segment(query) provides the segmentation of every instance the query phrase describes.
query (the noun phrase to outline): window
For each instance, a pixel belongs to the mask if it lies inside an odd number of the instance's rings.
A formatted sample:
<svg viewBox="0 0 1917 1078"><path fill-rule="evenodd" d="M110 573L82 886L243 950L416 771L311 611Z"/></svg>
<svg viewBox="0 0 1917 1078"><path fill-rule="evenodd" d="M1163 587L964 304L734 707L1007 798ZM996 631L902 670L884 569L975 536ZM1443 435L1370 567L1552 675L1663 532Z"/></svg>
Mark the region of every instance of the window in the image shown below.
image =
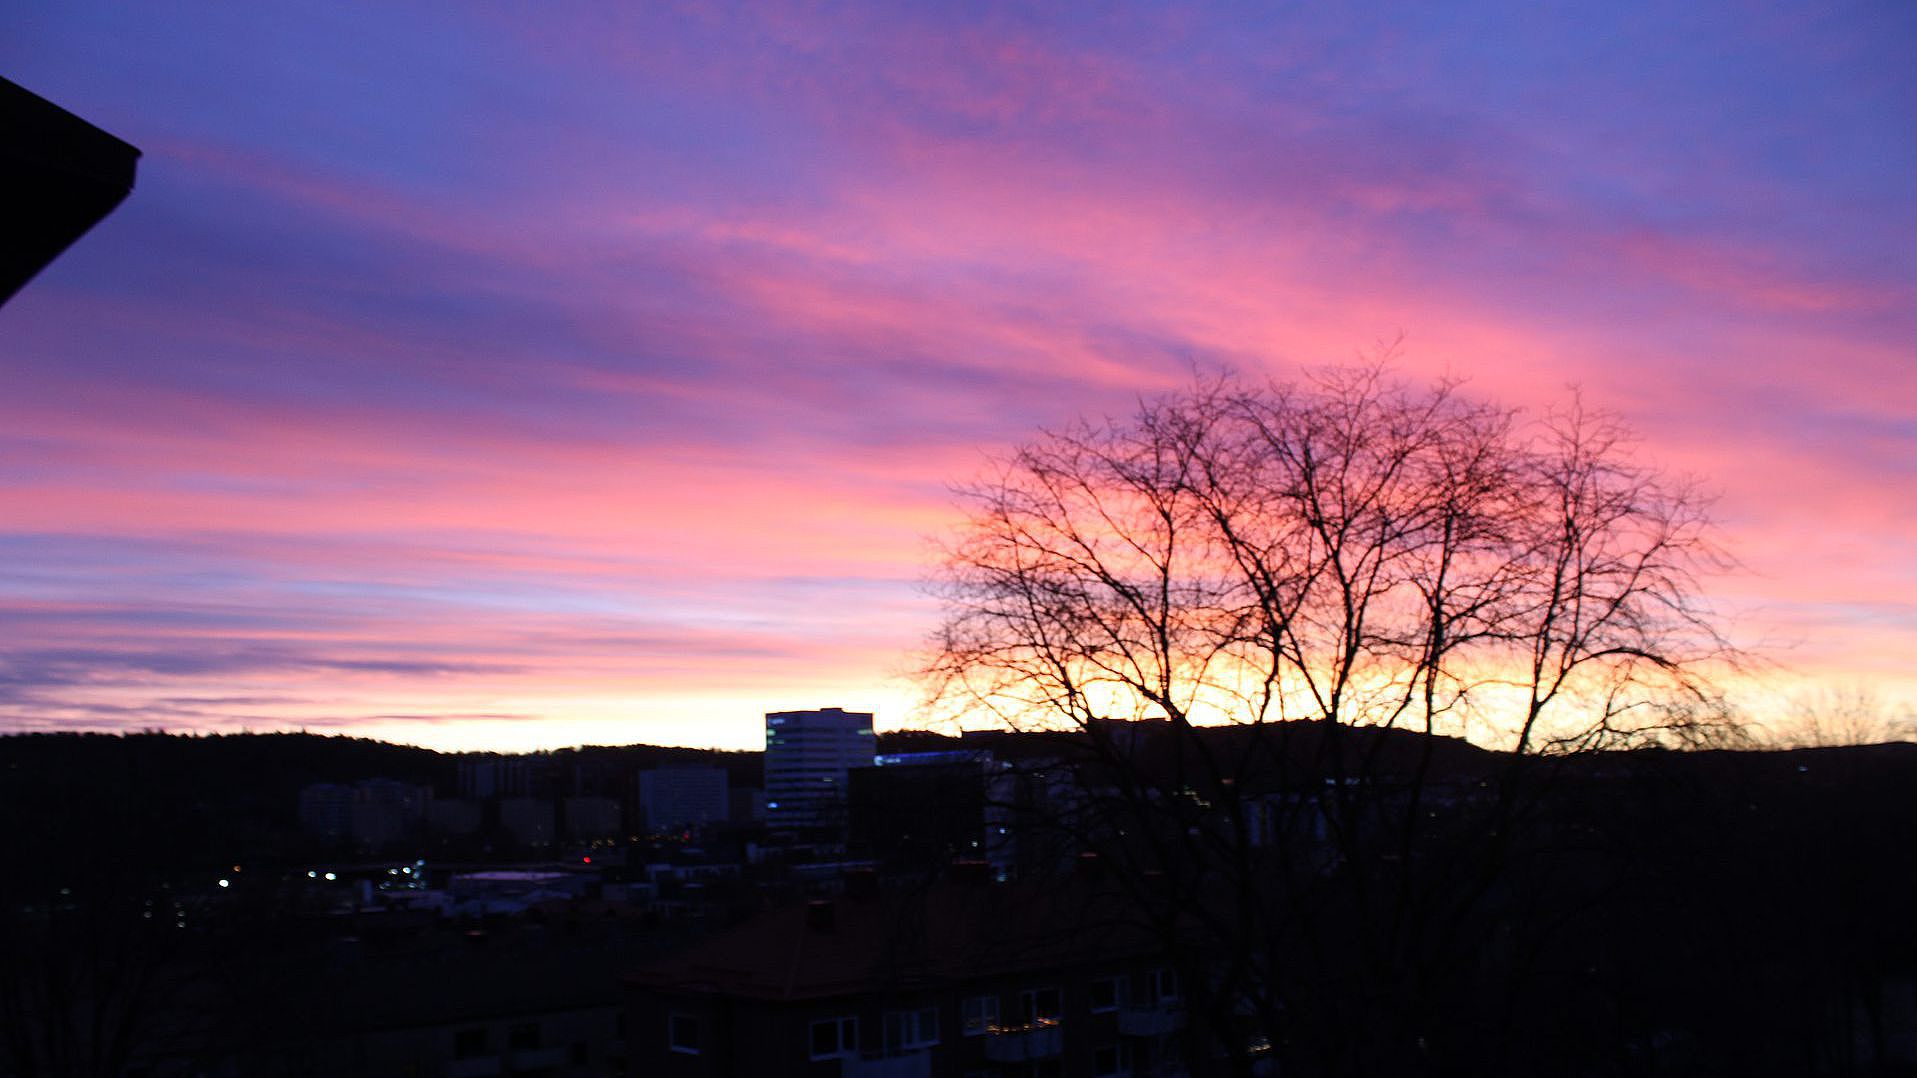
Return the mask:
<svg viewBox="0 0 1917 1078"><path fill-rule="evenodd" d="M570 1046L570 1063L574 1066L585 1066L589 1061L590 1055L588 1042L576 1041Z"/></svg>
<svg viewBox="0 0 1917 1078"><path fill-rule="evenodd" d="M1058 988L1029 989L1021 993L1020 1020L1024 1025L1043 1024L1056 1024L1062 1011L1062 995Z"/></svg>
<svg viewBox="0 0 1917 1078"><path fill-rule="evenodd" d="M810 1058L815 1061L855 1054L858 1050L857 1019L852 1016L811 1022L810 1027Z"/></svg>
<svg viewBox="0 0 1917 1078"><path fill-rule="evenodd" d="M884 1018L884 1053L890 1056L917 1049L930 1047L939 1044L937 1007L927 1007L920 1009L887 1013Z"/></svg>
<svg viewBox="0 0 1917 1078"><path fill-rule="evenodd" d="M989 1032L999 1021L999 1000L997 996L972 996L964 1000L963 1021L963 1036L978 1036Z"/></svg>
<svg viewBox="0 0 1917 1078"><path fill-rule="evenodd" d="M1088 989L1088 1001L1091 1013L1103 1013L1116 1010L1121 1003L1121 993L1120 978L1115 976L1096 979L1091 982Z"/></svg>
<svg viewBox="0 0 1917 1078"><path fill-rule="evenodd" d="M1165 969L1158 969L1151 972L1149 985L1152 997L1160 1002L1172 1002L1180 998L1176 971Z"/></svg>
<svg viewBox="0 0 1917 1078"><path fill-rule="evenodd" d="M454 1038L454 1059L470 1059L487 1054L488 1044L487 1030L482 1027L456 1031Z"/></svg>
<svg viewBox="0 0 1917 1078"><path fill-rule="evenodd" d="M512 1051L527 1051L539 1048L541 1044L540 1027L536 1024L521 1024L510 1027L508 1034L508 1048Z"/></svg>
<svg viewBox="0 0 1917 1078"><path fill-rule="evenodd" d="M701 1049L700 1045L702 1033L700 1019L694 1015L676 1013L669 1016L668 1023L668 1047L671 1052L683 1054L698 1055Z"/></svg>
<svg viewBox="0 0 1917 1078"><path fill-rule="evenodd" d="M1093 1078L1127 1078L1132 1074L1130 1047L1124 1044L1114 1044L1095 1048L1093 1054Z"/></svg>

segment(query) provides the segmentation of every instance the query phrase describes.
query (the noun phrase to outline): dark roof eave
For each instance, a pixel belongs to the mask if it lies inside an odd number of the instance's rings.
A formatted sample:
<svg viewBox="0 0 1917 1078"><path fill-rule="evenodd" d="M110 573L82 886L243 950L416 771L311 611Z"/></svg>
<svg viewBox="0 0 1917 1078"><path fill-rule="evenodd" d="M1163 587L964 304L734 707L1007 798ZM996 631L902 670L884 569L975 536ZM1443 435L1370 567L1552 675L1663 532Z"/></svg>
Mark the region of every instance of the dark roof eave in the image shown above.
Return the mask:
<svg viewBox="0 0 1917 1078"><path fill-rule="evenodd" d="M6 301L124 200L133 189L140 150L8 80L0 79L0 232L10 239L0 251L0 304Z"/></svg>

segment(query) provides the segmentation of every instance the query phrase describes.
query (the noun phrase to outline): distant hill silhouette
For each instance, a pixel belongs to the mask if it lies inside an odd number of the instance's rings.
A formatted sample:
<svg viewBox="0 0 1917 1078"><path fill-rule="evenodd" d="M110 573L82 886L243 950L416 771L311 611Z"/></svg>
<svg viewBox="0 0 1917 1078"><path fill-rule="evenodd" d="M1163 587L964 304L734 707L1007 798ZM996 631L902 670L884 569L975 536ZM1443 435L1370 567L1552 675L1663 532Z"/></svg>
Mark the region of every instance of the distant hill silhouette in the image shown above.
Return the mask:
<svg viewBox="0 0 1917 1078"><path fill-rule="evenodd" d="M0 830L0 863L15 867L15 879L76 879L110 870L118 875L165 876L235 858L275 858L296 847L298 793L304 785L380 777L431 785L440 797L456 797L460 755L354 737L293 733L183 735L150 733L37 733L0 736L0 811L11 825ZM1809 797L1895 816L1894 795L1917 770L1917 744L1779 751L1600 754L1568 762L1562 780L1597 779L1619 769L1664 773L1685 788L1729 794L1739 803L1772 804ZM758 786L762 776L762 754L645 745L580 747L544 754L563 785L550 792L609 792L619 778L649 767L698 765L724 767L735 786ZM1459 739L1424 740L1407 731L1345 730L1340 735L1349 768L1387 781L1424 762L1433 781L1464 780L1490 772L1498 757ZM1328 749L1323 730L1307 722L1257 730L1241 727L1207 728L1199 740L1217 760L1249 760L1263 782L1309 783L1325 771ZM878 736L881 753L979 748L1011 760L1071 754L1070 737L994 733L957 738L923 731L893 731ZM1150 768L1173 765L1149 725L1139 726L1136 762Z"/></svg>

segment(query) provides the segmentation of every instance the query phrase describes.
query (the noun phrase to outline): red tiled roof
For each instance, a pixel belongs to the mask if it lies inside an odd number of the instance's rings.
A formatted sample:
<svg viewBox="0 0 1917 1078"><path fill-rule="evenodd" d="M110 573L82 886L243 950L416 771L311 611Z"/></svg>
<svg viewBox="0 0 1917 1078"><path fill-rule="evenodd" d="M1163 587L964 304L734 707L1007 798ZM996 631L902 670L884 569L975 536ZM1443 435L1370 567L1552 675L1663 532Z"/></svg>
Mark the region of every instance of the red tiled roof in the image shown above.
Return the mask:
<svg viewBox="0 0 1917 1078"><path fill-rule="evenodd" d="M676 991L766 999L809 999L975 980L1023 970L1049 969L1162 950L1141 924L1124 916L1125 905L1114 891L1069 879L1047 888L948 882L910 893L889 892L870 898L840 898L831 903L829 928L812 924L823 915L802 905L769 912L676 956L651 964L626 978L632 984Z"/></svg>

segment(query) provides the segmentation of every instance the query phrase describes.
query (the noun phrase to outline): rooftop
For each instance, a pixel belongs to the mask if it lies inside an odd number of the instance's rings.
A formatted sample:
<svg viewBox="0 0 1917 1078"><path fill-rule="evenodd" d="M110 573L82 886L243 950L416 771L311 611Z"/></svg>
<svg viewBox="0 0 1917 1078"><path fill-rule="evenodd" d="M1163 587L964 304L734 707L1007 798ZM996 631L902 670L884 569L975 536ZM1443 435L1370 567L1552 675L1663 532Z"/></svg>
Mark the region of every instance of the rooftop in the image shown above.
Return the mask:
<svg viewBox="0 0 1917 1078"><path fill-rule="evenodd" d="M775 1000L814 999L970 981L1028 970L1049 970L1151 954L1160 949L1143 927L1122 915L1126 907L1116 890L1081 877L1044 888L947 879L929 886L796 905L768 912L683 952L648 965L626 977L628 983L668 991Z"/></svg>

